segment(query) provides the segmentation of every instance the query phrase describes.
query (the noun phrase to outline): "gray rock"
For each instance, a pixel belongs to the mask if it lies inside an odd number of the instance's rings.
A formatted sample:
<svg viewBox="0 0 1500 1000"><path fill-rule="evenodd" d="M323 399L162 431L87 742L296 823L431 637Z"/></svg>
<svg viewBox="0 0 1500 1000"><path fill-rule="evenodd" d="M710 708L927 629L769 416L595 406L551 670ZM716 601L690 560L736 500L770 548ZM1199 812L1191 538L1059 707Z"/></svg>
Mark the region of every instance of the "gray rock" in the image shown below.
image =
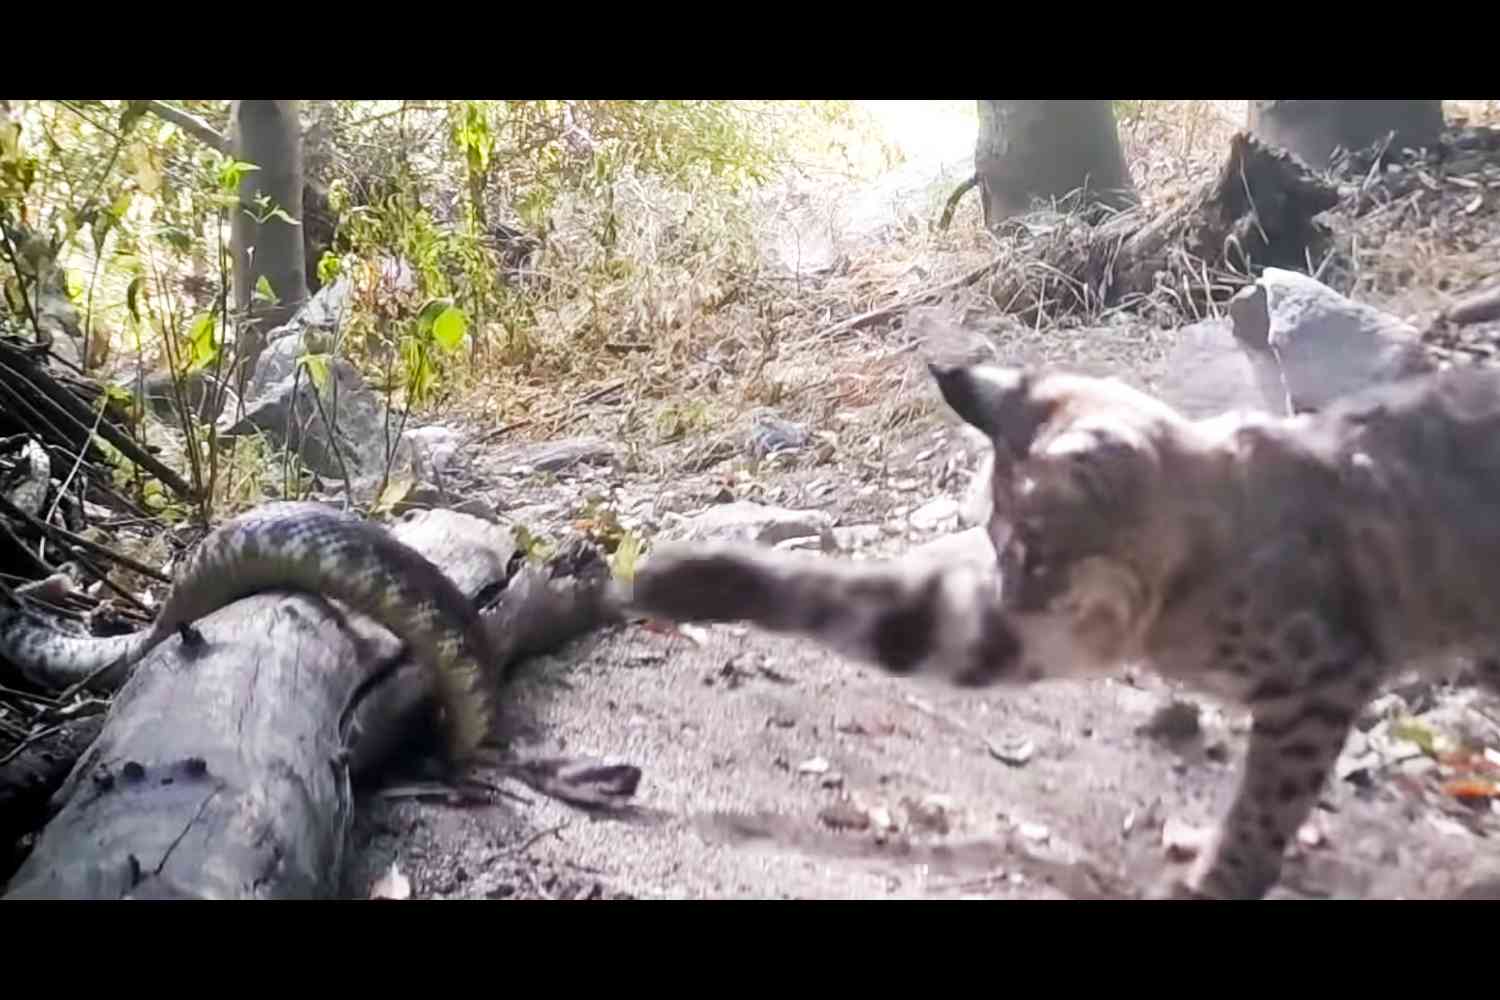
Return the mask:
<svg viewBox="0 0 1500 1000"><path fill-rule="evenodd" d="M397 448L396 463L411 470L417 479L432 480L449 471L462 445L462 436L450 428L439 425L429 426L406 430Z"/></svg>
<svg viewBox="0 0 1500 1000"><path fill-rule="evenodd" d="M385 407L382 399L367 386L353 366L338 358L329 367L329 379L321 396L322 409L334 426L326 426L314 395L316 389L305 372L299 379L295 371L264 389L247 404L243 419L225 422L220 431L224 436L264 433L274 445L298 452L306 466L327 479L341 476L340 454L352 480L379 478L385 459Z"/></svg>
<svg viewBox="0 0 1500 1000"><path fill-rule="evenodd" d="M1209 320L1182 329L1159 387L1161 397L1190 416L1202 418L1238 408L1281 414L1321 409L1339 396L1431 370L1415 327L1374 307L1350 300L1305 274L1267 267L1257 285L1242 291L1229 305L1230 320Z"/></svg>
<svg viewBox="0 0 1500 1000"><path fill-rule="evenodd" d="M615 448L607 442L598 437L579 437L526 445L505 449L497 454L496 461L501 467L524 466L536 471L559 472L581 463L595 465L611 464L616 458Z"/></svg>
<svg viewBox="0 0 1500 1000"><path fill-rule="evenodd" d="M1374 307L1348 299L1307 275L1266 267L1259 282L1267 291L1270 320L1269 343L1278 355L1292 403L1298 411L1321 409L1338 396L1433 369L1420 345L1417 328Z"/></svg>
<svg viewBox="0 0 1500 1000"><path fill-rule="evenodd" d="M1165 364L1157 392L1166 402L1193 418L1208 417L1231 410L1253 410L1277 413L1285 412L1285 404L1274 397L1268 399L1264 391L1265 382L1255 357L1235 336L1230 321L1215 319L1193 324L1180 330L1175 344Z"/></svg>
<svg viewBox="0 0 1500 1000"><path fill-rule="evenodd" d="M911 512L908 519L912 527L922 530L936 530L945 526L951 527L957 524L960 513L960 503L950 497L938 497Z"/></svg>
<svg viewBox="0 0 1500 1000"><path fill-rule="evenodd" d="M995 549L986 529L982 527L975 527L944 535L911 549L906 557L912 561L929 565L940 564L955 566L961 565L987 572L995 567L997 559Z"/></svg>
<svg viewBox="0 0 1500 1000"><path fill-rule="evenodd" d="M811 437L808 431L803 425L781 418L769 412L761 411L753 416L748 437L749 449L754 456L763 457L777 452L797 450L805 446Z"/></svg>
<svg viewBox="0 0 1500 1000"><path fill-rule="evenodd" d="M370 494L383 474L386 452L385 401L368 386L353 366L341 358L330 358L329 377L323 391L318 393L308 372L298 370L298 360L306 353L326 353L332 348L332 330L348 294L347 282L337 282L320 290L289 322L271 332L250 380L243 416L237 420L228 415L220 420L220 433L229 436L262 433L275 445L297 452L306 466L323 478L338 479L347 471L358 495ZM327 426L317 404L319 400L333 427Z"/></svg>
<svg viewBox="0 0 1500 1000"><path fill-rule="evenodd" d="M673 526L663 535L684 540L715 540L749 541L766 545L775 545L788 539L827 535L830 548L834 544L832 536L832 517L822 511L790 509L763 505L747 501L740 501L709 508Z"/></svg>
<svg viewBox="0 0 1500 1000"><path fill-rule="evenodd" d="M839 550L847 552L872 546L881 540L883 534L880 524L860 524L836 527L831 530L835 544Z"/></svg>

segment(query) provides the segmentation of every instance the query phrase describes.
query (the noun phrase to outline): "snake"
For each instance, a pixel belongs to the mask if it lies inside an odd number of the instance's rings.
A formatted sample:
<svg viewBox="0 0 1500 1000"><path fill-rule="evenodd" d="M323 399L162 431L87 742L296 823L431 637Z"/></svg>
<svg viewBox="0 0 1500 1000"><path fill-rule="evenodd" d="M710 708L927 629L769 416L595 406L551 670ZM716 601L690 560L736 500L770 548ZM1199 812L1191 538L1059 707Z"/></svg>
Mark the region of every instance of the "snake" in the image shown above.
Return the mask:
<svg viewBox="0 0 1500 1000"><path fill-rule="evenodd" d="M62 675L75 678L130 668L175 633L189 639L194 622L240 599L269 590L303 591L331 598L376 621L400 638L434 678L450 762L457 764L471 758L488 735L495 713L486 676L496 660L493 644L474 605L441 569L378 525L347 512L309 501L273 501L224 521L203 538L178 575L158 615L148 629L120 636L98 637L65 634L25 609L0 609L0 654L34 682L43 684Z"/></svg>

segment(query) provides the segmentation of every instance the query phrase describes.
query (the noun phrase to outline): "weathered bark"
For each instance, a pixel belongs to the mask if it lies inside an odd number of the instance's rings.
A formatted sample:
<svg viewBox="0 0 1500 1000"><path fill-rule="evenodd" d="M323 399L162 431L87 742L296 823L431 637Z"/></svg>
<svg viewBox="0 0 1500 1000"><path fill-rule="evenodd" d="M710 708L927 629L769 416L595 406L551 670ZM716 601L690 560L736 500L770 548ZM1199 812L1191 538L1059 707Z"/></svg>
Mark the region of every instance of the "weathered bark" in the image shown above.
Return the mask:
<svg viewBox="0 0 1500 1000"><path fill-rule="evenodd" d="M1314 222L1314 217L1338 204L1338 189L1311 174L1287 153L1265 145L1243 132L1232 138L1229 153L1216 178L1175 208L1132 233L1120 247L1115 272L1123 290L1150 291L1156 273L1168 267L1170 254L1180 250L1215 267L1232 268L1243 272L1250 267L1276 266L1292 269L1304 268L1309 252L1316 253L1327 233Z"/></svg>
<svg viewBox="0 0 1500 1000"><path fill-rule="evenodd" d="M430 678L406 660L395 637L360 616L343 616L325 601L309 595L267 593L228 606L198 623L204 646L163 643L138 665L117 695L101 733L53 800L57 811L9 886L7 898L310 898L337 893L353 803L352 780L368 774L407 738L431 701ZM601 625L603 576L548 585L542 570L528 569L510 581L489 619L506 662ZM466 515L430 510L393 524L393 532L442 566L467 594L482 594L502 585L513 542L503 529Z"/></svg>
<svg viewBox="0 0 1500 1000"><path fill-rule="evenodd" d="M1120 144L1112 106L1110 101L1014 101L982 100L978 102L979 133L976 148L976 165L985 224L991 228L1007 218L1030 211L1035 199L1061 198L1082 188L1081 207L1104 205L1119 208L1135 203L1136 195Z"/></svg>
<svg viewBox="0 0 1500 1000"><path fill-rule="evenodd" d="M1390 149L1432 147L1438 142L1443 125L1442 102L1437 100L1261 100L1248 102L1247 127L1259 140L1286 149L1316 168L1325 168L1336 148L1357 150L1385 140L1388 134L1395 133Z"/></svg>
<svg viewBox="0 0 1500 1000"><path fill-rule="evenodd" d="M239 360L246 371L252 370L267 331L288 320L308 298L304 242L300 220L303 208L302 142L297 101L235 101L231 109L230 141L235 159L255 164L259 169L245 173L231 227L235 308L250 319L241 336ZM267 279L277 299L275 304L255 304L253 292L262 275ZM272 208L279 208L299 224L290 224L273 216L260 223L257 218ZM264 208L256 206L257 196L264 194L270 201Z"/></svg>

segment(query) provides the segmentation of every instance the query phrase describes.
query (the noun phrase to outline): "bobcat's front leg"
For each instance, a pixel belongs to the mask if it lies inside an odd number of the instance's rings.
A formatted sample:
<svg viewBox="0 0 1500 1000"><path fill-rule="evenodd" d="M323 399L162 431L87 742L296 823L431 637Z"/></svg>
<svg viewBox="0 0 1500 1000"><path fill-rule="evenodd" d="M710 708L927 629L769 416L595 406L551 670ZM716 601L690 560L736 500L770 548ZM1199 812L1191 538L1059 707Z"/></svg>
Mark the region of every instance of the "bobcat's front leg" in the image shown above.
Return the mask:
<svg viewBox="0 0 1500 1000"><path fill-rule="evenodd" d="M1018 670L1020 645L999 607L998 578L976 565L886 561L857 561L775 551L752 545L683 543L655 552L636 574L627 604L636 611L672 621L745 621L768 630L805 636L839 652L876 665L892 674L936 674L964 686L982 686L1003 681Z"/></svg>

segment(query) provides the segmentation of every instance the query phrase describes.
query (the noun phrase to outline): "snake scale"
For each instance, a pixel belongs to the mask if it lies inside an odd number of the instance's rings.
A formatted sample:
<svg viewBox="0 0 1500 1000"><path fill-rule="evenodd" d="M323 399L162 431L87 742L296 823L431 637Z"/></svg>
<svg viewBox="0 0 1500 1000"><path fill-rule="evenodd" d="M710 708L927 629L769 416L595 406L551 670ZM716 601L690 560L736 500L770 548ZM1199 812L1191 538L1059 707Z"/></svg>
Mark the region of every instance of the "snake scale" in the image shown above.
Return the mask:
<svg viewBox="0 0 1500 1000"><path fill-rule="evenodd" d="M63 674L79 678L97 670L129 668L165 639L232 602L270 589L310 592L334 599L375 620L403 640L436 679L451 762L459 763L471 756L488 734L494 714L486 673L495 660L491 642L473 605L437 566L375 524L314 502L275 501L224 522L204 538L178 577L155 622L148 630L112 638L65 635L24 611L0 609L0 654L33 680Z"/></svg>

